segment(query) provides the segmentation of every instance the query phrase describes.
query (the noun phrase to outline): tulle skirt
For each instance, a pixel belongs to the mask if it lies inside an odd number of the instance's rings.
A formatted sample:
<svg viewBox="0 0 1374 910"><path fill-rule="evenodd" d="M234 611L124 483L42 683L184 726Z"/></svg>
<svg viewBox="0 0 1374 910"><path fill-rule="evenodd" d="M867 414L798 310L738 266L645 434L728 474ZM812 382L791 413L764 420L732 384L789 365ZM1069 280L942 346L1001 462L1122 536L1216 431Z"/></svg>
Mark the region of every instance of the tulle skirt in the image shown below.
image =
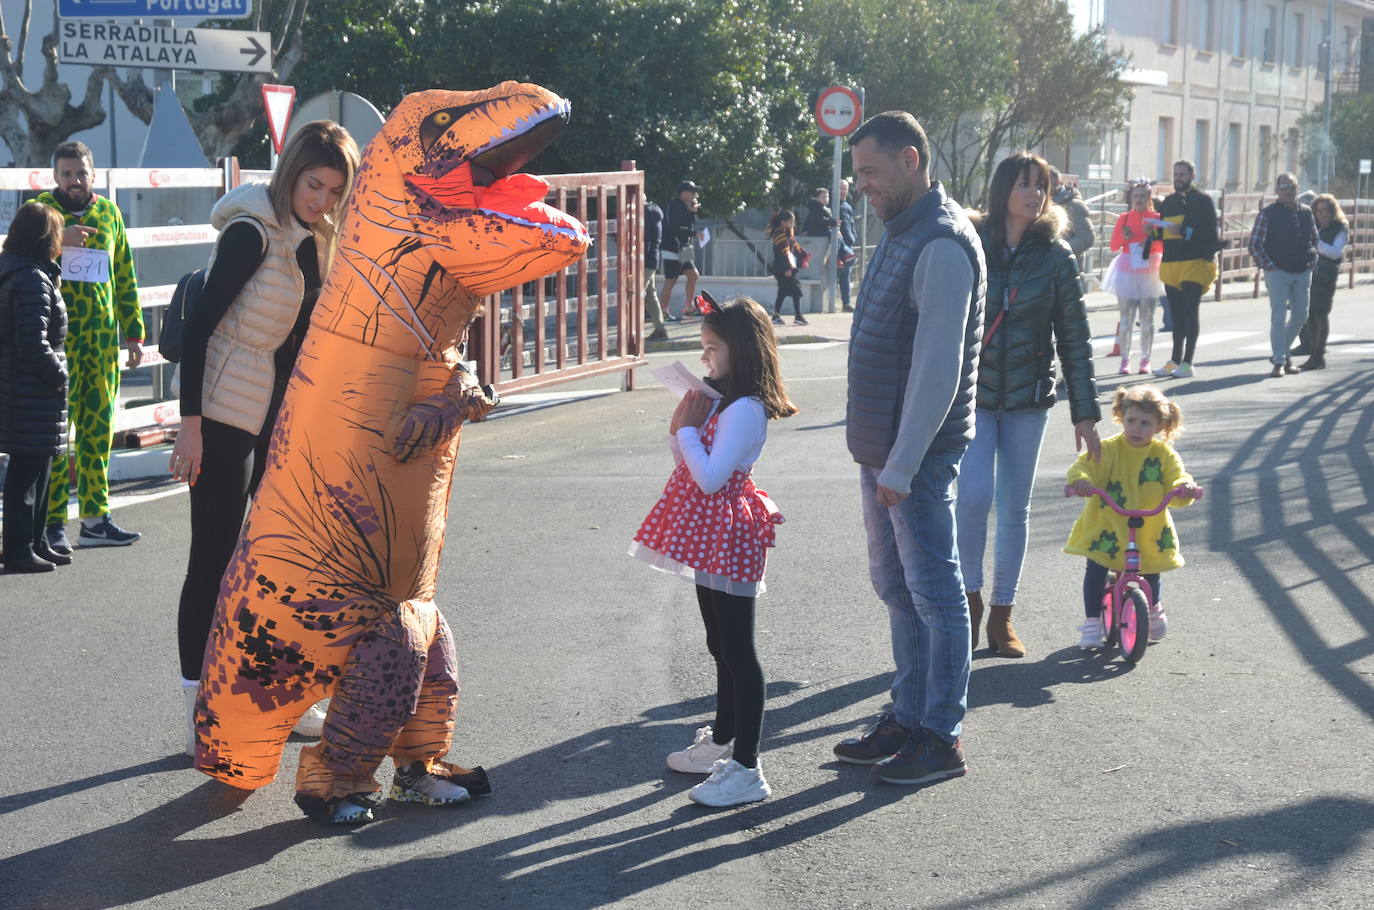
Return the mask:
<svg viewBox="0 0 1374 910"><path fill-rule="evenodd" d="M1131 300L1163 297L1165 290L1159 276L1158 262L1152 261L1150 269L1134 270L1130 268L1131 258L1129 252L1122 252L1112 261L1103 280L1103 289L1116 294L1120 298Z"/></svg>

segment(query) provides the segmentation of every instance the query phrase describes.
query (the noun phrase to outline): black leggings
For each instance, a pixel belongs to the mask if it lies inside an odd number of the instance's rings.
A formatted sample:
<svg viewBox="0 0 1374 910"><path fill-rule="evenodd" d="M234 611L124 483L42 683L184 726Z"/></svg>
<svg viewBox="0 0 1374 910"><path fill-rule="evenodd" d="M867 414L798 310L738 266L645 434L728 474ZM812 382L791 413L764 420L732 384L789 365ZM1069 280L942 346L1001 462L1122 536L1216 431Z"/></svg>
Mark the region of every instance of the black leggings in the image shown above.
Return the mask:
<svg viewBox="0 0 1374 910"><path fill-rule="evenodd" d="M186 679L200 679L203 657L214 614L222 578L235 549L251 496L255 493L266 466L266 453L280 398L274 400L261 433L256 435L208 418L202 418L203 455L200 475L190 490L191 512L190 553L178 609L178 641L182 677Z"/></svg>
<svg viewBox="0 0 1374 910"><path fill-rule="evenodd" d="M1084 577L1083 590L1085 613L1088 618L1098 618L1102 612L1102 603L1109 569L1091 560L1087 560ZM1141 575L1151 588L1153 598L1152 605L1159 604L1161 595L1161 581L1159 572Z"/></svg>
<svg viewBox="0 0 1374 910"><path fill-rule="evenodd" d="M716 663L717 675L716 715L713 725L713 739L718 745L735 739L733 758L746 768L756 767L761 734L765 695L764 675L756 653L754 641L755 598L732 595L697 585L696 592L706 632L708 649Z"/></svg>
<svg viewBox="0 0 1374 910"><path fill-rule="evenodd" d="M801 317L800 299L802 292L801 286L795 275L789 276L775 273L775 277L778 287L773 310L774 314L780 316L785 300L790 296L794 301L794 316Z"/></svg>
<svg viewBox="0 0 1374 910"><path fill-rule="evenodd" d="M3 488L3 539L5 558L16 563L24 562L34 555L30 549L36 543L44 540L47 518L47 502L52 455L11 454Z"/></svg>
<svg viewBox="0 0 1374 910"><path fill-rule="evenodd" d="M1327 282L1314 277L1311 284L1308 318L1303 330L1304 339L1310 355L1320 359L1324 359L1329 332L1329 321L1336 285L1335 281Z"/></svg>
<svg viewBox="0 0 1374 910"><path fill-rule="evenodd" d="M1165 285L1166 294L1170 305L1173 345L1171 360L1176 364L1193 363L1200 329L1199 313L1201 297L1205 290L1201 285L1194 282L1185 282L1178 288L1171 285Z"/></svg>

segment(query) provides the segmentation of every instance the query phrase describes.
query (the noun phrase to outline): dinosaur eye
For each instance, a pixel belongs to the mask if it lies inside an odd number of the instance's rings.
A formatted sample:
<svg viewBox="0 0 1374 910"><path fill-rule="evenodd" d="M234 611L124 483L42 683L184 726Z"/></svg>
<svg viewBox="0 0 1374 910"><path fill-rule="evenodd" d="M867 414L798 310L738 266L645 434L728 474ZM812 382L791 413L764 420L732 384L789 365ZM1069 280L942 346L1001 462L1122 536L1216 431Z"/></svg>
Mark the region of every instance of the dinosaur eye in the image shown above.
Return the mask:
<svg viewBox="0 0 1374 910"><path fill-rule="evenodd" d="M434 114L433 121L440 126L448 126L454 119L452 114L446 111Z"/></svg>

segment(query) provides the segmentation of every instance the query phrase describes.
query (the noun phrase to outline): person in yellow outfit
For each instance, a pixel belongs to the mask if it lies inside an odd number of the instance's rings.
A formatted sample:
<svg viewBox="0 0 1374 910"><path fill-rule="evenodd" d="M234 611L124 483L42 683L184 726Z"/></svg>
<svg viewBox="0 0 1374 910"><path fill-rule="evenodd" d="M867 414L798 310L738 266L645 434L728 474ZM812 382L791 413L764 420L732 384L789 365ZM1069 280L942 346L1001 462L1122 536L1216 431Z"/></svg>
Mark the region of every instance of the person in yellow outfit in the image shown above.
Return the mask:
<svg viewBox="0 0 1374 910"><path fill-rule="evenodd" d="M1112 411L1114 421L1122 425L1123 432L1102 442L1100 463L1082 454L1068 471L1067 481L1074 495L1089 497L1094 486L1110 494L1122 509L1149 510L1158 506L1168 491L1180 486L1182 493L1173 502L1184 507L1202 494L1170 443L1182 430L1182 409L1151 385L1117 390ZM1108 570L1123 571L1128 534L1127 520L1095 496L1083 507L1063 551L1086 558L1083 592L1086 620L1080 627L1079 648L1096 649L1104 646L1104 633L1099 619ZM1136 538L1140 553L1140 572L1152 590L1153 601L1149 606L1149 641L1161 640L1167 632L1167 618L1160 601L1160 573L1181 567L1184 562L1169 508L1144 520Z"/></svg>
<svg viewBox="0 0 1374 910"><path fill-rule="evenodd" d="M121 349L127 349L130 369L142 363L144 331L132 258L121 213L113 200L93 194L94 164L91 150L79 141L61 143L52 155L56 187L35 199L56 209L64 218L63 248L82 247L89 252L81 264L92 280L62 280L61 292L68 309L69 416L74 426L79 515L83 523L77 540L82 547L130 545L141 536L116 526L109 515L108 469L113 438L113 417L119 386ZM65 533L70 492L68 455L54 457L49 488L47 538L49 548L66 556L73 551Z"/></svg>

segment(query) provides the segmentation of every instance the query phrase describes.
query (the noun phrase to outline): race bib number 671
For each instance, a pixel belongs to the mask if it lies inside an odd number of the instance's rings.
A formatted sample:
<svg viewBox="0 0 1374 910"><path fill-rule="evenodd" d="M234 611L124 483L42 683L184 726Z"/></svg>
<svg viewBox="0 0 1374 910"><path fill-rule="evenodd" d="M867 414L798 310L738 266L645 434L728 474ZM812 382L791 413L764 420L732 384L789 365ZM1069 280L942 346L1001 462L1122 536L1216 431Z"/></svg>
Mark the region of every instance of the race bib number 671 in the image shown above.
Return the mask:
<svg viewBox="0 0 1374 910"><path fill-rule="evenodd" d="M61 259L61 276L63 280L74 282L107 283L110 279L110 263L108 251L101 249L93 249L81 247L63 247Z"/></svg>

